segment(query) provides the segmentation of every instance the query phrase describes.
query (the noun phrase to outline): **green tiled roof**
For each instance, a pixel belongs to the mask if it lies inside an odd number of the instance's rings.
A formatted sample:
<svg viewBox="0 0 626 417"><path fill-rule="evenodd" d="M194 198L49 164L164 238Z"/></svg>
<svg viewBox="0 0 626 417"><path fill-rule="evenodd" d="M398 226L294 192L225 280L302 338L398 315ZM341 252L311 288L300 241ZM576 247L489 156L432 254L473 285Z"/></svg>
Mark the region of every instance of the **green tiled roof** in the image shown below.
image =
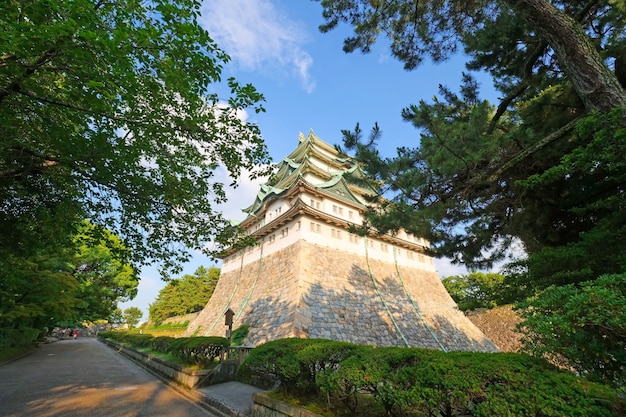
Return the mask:
<svg viewBox="0 0 626 417"><path fill-rule="evenodd" d="M361 168L351 157L342 155L331 145L322 140L310 131L306 138L300 133L298 147L278 164L276 172L266 183L262 184L253 204L243 210L250 215L257 213L267 201L279 198L298 182L302 181L312 187L333 195L342 200L359 205L364 205L358 194L374 194L374 189L354 181L349 181L349 177L358 178L364 178L365 176ZM311 181L312 176L315 180Z"/></svg>

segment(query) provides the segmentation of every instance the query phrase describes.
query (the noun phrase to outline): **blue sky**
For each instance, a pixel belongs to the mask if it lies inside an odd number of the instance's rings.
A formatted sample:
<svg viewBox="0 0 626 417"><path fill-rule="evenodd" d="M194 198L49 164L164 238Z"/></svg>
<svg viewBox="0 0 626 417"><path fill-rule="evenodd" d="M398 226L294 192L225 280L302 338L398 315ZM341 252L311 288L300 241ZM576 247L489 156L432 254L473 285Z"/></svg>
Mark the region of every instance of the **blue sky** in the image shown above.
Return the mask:
<svg viewBox="0 0 626 417"><path fill-rule="evenodd" d="M445 63L436 65L426 61L413 72L404 71L402 63L392 57L384 39L380 39L370 54L342 52L343 39L351 33L346 25L324 35L317 29L323 22L321 4L310 0L204 0L201 23L233 60L223 69L223 79L233 76L243 83L252 83L265 97L266 113L248 115L248 121L258 124L273 160L278 162L296 147L300 131L306 134L312 129L318 137L332 144L341 144L341 129L353 129L356 123L367 133L377 121L383 132L379 147L383 155L392 155L398 146L409 146L419 143L419 132L401 118L401 109L422 100L430 101L438 93L439 83L457 92L466 59L460 53ZM155 268L147 267L142 270L138 296L131 301L119 305L123 309L133 305L144 311L144 319L148 318L148 307L164 284ZM241 208L248 206L256 194L258 184L243 179L223 209L227 217L242 220ZM488 75L478 76L482 95L492 101L497 97ZM440 277L467 272L443 260L436 260ZM209 266L213 264L208 258L198 254L184 269L183 274L192 274L199 265Z"/></svg>

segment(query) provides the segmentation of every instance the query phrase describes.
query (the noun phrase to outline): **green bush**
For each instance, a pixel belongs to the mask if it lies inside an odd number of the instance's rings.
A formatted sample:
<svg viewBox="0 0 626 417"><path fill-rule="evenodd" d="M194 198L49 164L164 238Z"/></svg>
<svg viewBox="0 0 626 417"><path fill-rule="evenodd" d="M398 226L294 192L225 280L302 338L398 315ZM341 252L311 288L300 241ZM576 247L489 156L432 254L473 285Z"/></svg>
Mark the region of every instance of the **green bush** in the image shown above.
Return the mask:
<svg viewBox="0 0 626 417"><path fill-rule="evenodd" d="M245 324L243 324L232 332L231 338L231 342L232 346L241 346L249 332L249 325Z"/></svg>
<svg viewBox="0 0 626 417"><path fill-rule="evenodd" d="M237 379L250 382L255 373L273 374L280 380L285 392L296 397L315 396L320 407L333 407L332 412L337 415L398 416L428 416L433 417L474 416L478 417L497 416L510 417L547 416L616 416L623 412L623 402L610 387L591 382L550 365L547 361L520 354L455 352L446 352L424 349L358 347L352 344L322 340L284 339L264 344L254 349L237 373Z"/></svg>
<svg viewBox="0 0 626 417"><path fill-rule="evenodd" d="M164 353L168 353L170 351L170 347L175 340L175 338L167 336L159 336L151 339L151 345L152 349L158 352Z"/></svg>
<svg viewBox="0 0 626 417"><path fill-rule="evenodd" d="M549 288L537 297L519 305L524 322L520 323L521 331L525 333L524 348L527 352L536 356L558 357L560 363L572 368L589 379L622 387L626 384L626 274L604 275L593 281L584 282L578 285L569 285Z"/></svg>
<svg viewBox="0 0 626 417"><path fill-rule="evenodd" d="M149 334L138 334L134 332L126 332L113 331L99 333L100 338L113 340L117 342L125 344L135 348L150 348L158 352L169 353L181 359L190 365L209 366L213 364L215 359L219 357L224 348L229 346L228 339L221 337L199 337L175 338L164 336L155 337Z"/></svg>
<svg viewBox="0 0 626 417"><path fill-rule="evenodd" d="M229 346L228 339L221 337L185 337L183 338L175 338L170 345L169 352L174 355L190 363L201 366L210 366L220 355L225 347Z"/></svg>
<svg viewBox="0 0 626 417"><path fill-rule="evenodd" d="M357 347L349 343L320 339L310 339L288 338L267 343L253 349L244 363L239 368L237 372L237 379L250 382L255 374L275 376L283 386L301 393L318 392L317 379L321 372L330 369L336 369L341 361L350 355L350 352Z"/></svg>

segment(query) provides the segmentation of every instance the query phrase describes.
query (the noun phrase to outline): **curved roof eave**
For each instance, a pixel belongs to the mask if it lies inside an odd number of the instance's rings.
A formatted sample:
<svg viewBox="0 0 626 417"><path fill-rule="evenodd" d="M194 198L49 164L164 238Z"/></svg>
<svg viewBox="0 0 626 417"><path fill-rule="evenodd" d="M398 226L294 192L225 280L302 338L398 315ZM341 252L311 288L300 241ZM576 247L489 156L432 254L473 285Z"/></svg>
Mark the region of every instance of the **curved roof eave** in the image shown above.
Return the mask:
<svg viewBox="0 0 626 417"><path fill-rule="evenodd" d="M263 238L279 228L299 215L308 215L321 221L341 227L347 230L350 225L355 225L355 223L338 217L333 216L323 211L315 209L308 205L299 198L294 205L282 215L267 224L249 235L257 239ZM379 234L375 231L370 231L367 236L371 237L375 237L393 245L418 252L425 253L427 249L425 246L400 239L392 235L386 234ZM240 249L230 247L223 250L217 257L222 259L235 253Z"/></svg>

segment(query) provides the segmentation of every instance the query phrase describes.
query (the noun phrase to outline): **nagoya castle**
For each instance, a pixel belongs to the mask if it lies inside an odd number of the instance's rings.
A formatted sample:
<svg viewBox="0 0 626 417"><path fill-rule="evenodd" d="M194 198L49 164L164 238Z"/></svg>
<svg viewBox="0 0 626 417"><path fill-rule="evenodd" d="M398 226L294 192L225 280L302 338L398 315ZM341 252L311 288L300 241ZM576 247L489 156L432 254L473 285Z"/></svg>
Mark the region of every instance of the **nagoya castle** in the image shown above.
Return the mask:
<svg viewBox="0 0 626 417"><path fill-rule="evenodd" d="M220 279L208 304L187 329L186 335L226 335L225 314L229 309L234 313L233 330L245 324L250 328L244 344L252 346L282 338L322 338L378 346L424 347L445 350L497 351L495 345L459 311L438 277L432 258L424 252L430 243L421 238L401 231L393 235L373 233L365 237L350 233L349 226L361 224L366 207L365 196L374 193L359 181L350 180L364 175L358 164L310 132L306 138L301 134L296 148L278 164L276 174L261 187L253 203L244 210L248 215L239 226L256 239L257 245L243 249L226 248L222 255L223 262Z"/></svg>

